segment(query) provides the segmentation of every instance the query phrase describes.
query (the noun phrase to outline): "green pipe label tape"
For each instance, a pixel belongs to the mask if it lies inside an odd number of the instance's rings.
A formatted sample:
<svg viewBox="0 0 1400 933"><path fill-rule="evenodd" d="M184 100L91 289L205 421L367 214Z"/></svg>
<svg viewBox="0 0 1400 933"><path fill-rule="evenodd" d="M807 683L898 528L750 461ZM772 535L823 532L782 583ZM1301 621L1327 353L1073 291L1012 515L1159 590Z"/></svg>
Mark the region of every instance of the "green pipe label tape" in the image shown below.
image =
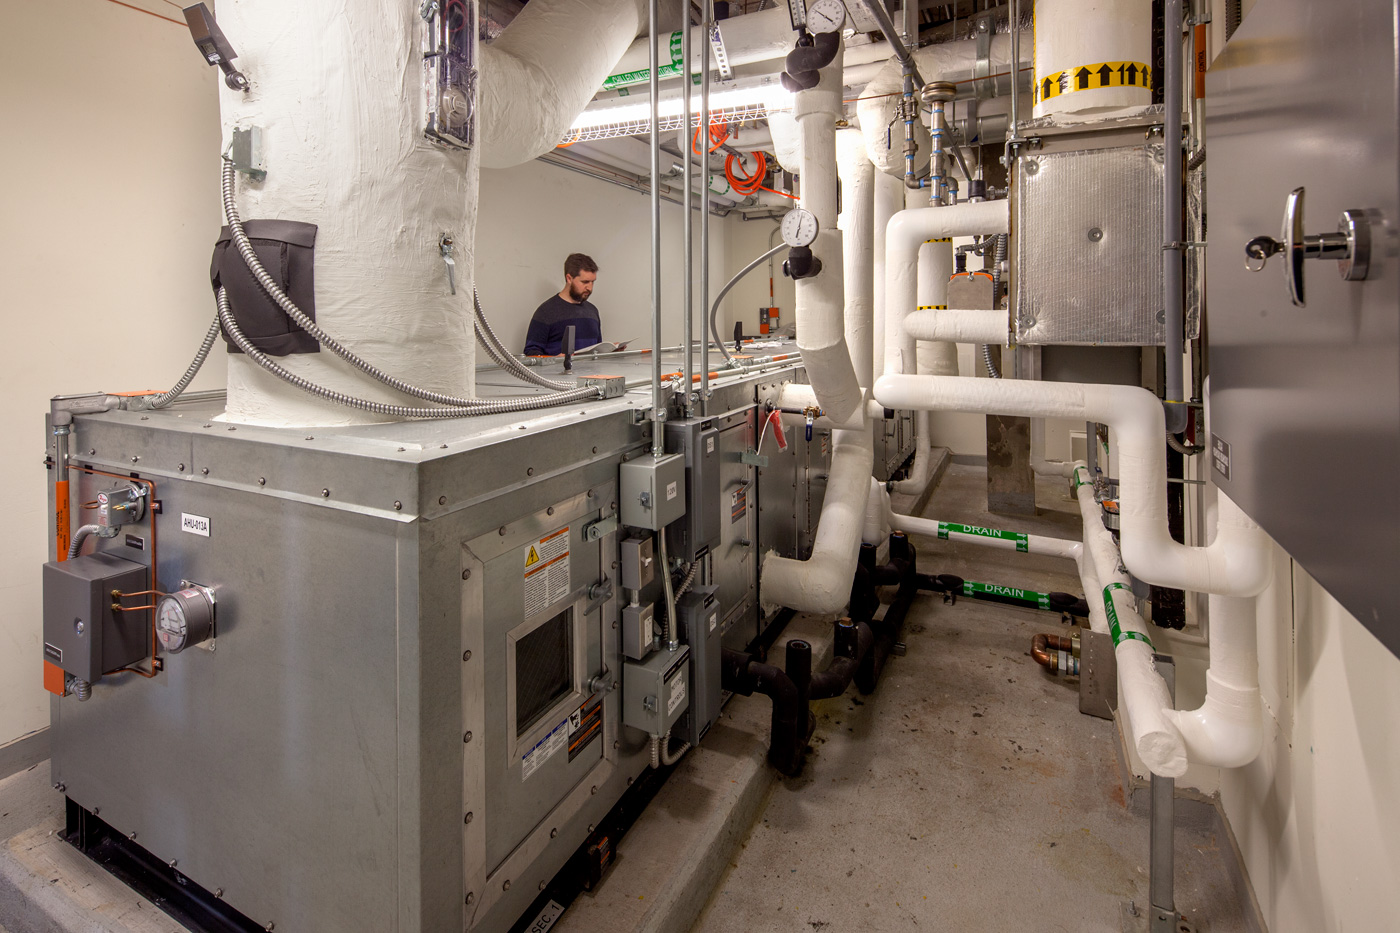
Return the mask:
<svg viewBox="0 0 1400 933"><path fill-rule="evenodd" d="M670 64L658 64L658 78L662 79L676 76L681 73L683 61L682 34L679 30L671 34L669 46L671 60ZM650 81L649 67L628 72L611 75L604 79L602 87L607 90L614 90L635 84Z"/></svg>
<svg viewBox="0 0 1400 933"><path fill-rule="evenodd" d="M1035 604L1041 609L1049 610L1051 608L1048 594L1039 592L991 584L986 584L971 582L964 582L962 594L973 598L979 594L1013 598L1029 604Z"/></svg>
<svg viewBox="0 0 1400 933"><path fill-rule="evenodd" d="M1034 89L1034 102L1038 104L1062 95L1079 91L1115 87L1137 87L1145 89L1151 89L1151 68L1146 64L1129 60L1088 64L1050 74L1038 80Z"/></svg>
<svg viewBox="0 0 1400 933"><path fill-rule="evenodd" d="M1016 550L1020 552L1028 552L1028 534L1018 533L983 527L941 522L941 520L938 524L938 537L945 540L953 533L1012 541L1016 543Z"/></svg>
<svg viewBox="0 0 1400 933"><path fill-rule="evenodd" d="M1122 631L1112 597L1112 591L1116 589L1131 590L1126 584L1115 582L1104 587L1103 595L1110 632L1116 649L1123 641L1132 640L1137 640L1146 644L1149 649L1155 652L1155 648L1149 638L1144 634L1134 631Z"/></svg>

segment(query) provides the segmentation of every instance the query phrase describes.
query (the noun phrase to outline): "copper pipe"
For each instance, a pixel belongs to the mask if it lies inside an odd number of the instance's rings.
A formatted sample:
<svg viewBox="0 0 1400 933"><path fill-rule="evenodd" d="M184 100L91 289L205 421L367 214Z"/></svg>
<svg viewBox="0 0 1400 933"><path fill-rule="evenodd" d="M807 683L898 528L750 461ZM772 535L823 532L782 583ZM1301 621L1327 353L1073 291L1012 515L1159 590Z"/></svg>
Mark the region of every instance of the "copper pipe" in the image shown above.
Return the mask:
<svg viewBox="0 0 1400 933"><path fill-rule="evenodd" d="M1042 666L1051 669L1058 669L1058 659L1056 653L1060 652L1071 653L1073 648L1072 638L1051 634L1040 633L1033 636L1031 654L1035 661Z"/></svg>

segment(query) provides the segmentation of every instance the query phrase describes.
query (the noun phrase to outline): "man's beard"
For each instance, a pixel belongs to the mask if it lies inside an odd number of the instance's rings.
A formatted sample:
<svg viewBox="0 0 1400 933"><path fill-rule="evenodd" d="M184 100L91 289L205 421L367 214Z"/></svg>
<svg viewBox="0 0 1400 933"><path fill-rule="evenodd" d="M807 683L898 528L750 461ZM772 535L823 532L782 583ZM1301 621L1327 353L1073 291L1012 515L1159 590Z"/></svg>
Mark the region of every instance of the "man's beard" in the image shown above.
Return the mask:
<svg viewBox="0 0 1400 933"><path fill-rule="evenodd" d="M591 292L585 292L575 286L571 285L569 289L571 298L576 302L581 302L585 300Z"/></svg>

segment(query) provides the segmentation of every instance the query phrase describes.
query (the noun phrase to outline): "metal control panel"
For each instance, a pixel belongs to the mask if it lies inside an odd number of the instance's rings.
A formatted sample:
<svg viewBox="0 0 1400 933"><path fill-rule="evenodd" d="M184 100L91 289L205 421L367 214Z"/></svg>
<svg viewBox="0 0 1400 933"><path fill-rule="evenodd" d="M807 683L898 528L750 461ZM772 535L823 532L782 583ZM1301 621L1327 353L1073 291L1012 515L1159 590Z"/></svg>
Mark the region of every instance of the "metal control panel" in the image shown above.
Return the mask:
<svg viewBox="0 0 1400 933"><path fill-rule="evenodd" d="M717 587L698 587L680 597L676 603L680 637L690 650L691 670L691 696L688 711L680 726L682 734L693 746L698 744L719 716L722 698L720 665L721 661L722 633L720 624L721 608L716 597Z"/></svg>
<svg viewBox="0 0 1400 933"><path fill-rule="evenodd" d="M624 661L623 694L623 723L651 735L662 735L669 731L686 711L690 695L689 648L683 645L673 651L664 648L643 661Z"/></svg>
<svg viewBox="0 0 1400 933"><path fill-rule="evenodd" d="M644 455L620 465L620 517L624 525L659 531L685 514L685 457L681 454L670 454L659 457Z"/></svg>
<svg viewBox="0 0 1400 933"><path fill-rule="evenodd" d="M49 562L43 568L44 606L44 658L75 677L90 683L98 680L103 674L146 658L151 652L149 610L127 611L116 609L115 591L136 593L147 589L147 567L102 551L70 560Z"/></svg>
<svg viewBox="0 0 1400 933"><path fill-rule="evenodd" d="M671 556L691 562L704 551L718 546L720 541L722 512L720 501L722 451L719 442L719 431L712 419L691 419L686 421L668 422L665 427L668 444L684 456L686 481L686 520L672 525L667 531Z"/></svg>
<svg viewBox="0 0 1400 933"><path fill-rule="evenodd" d="M1391 650L1400 653L1400 590L1392 579L1400 558L1400 269L1391 231L1400 220L1394 0L1354 0L1335 16L1317 16L1318 5L1308 0L1258 0L1207 75L1208 276L1210 437L1205 439L1214 482ZM1366 277L1358 278L1356 264L1308 247L1337 231L1346 211L1369 218L1373 242ZM1268 259L1275 236L1297 248ZM1350 494L1338 495L1334 479L1344 473Z"/></svg>

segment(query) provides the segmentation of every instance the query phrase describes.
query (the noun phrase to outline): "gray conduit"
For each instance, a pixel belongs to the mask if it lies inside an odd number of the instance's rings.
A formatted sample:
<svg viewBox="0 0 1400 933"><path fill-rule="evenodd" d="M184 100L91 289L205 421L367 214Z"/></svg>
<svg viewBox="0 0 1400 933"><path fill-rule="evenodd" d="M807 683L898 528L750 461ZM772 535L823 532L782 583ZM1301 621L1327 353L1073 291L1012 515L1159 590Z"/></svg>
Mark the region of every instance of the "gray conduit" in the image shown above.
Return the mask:
<svg viewBox="0 0 1400 933"><path fill-rule="evenodd" d="M181 396L203 365L220 331L220 323L216 315L200 347L185 373L170 390L154 397L149 403L151 409L162 409L169 406Z"/></svg>
<svg viewBox="0 0 1400 933"><path fill-rule="evenodd" d="M787 243L781 243L757 257L732 277L729 281L721 290L712 303L709 314L709 327L712 338L718 345L721 352L728 363L735 365L722 339L717 330L717 314L719 306L729 291L746 275L774 255L787 248Z"/></svg>
<svg viewBox="0 0 1400 933"><path fill-rule="evenodd" d="M516 358L503 344L496 335L489 322L480 303L476 287L473 285L473 301L477 334L488 354L506 372L528 382L557 391L566 391L575 388L574 384L553 380L533 372Z"/></svg>
<svg viewBox="0 0 1400 933"><path fill-rule="evenodd" d="M83 544L88 537L98 533L100 530L100 526L93 524L86 524L77 529L72 539L67 555L69 560L75 559L79 556Z"/></svg>
<svg viewBox="0 0 1400 933"><path fill-rule="evenodd" d="M486 400L453 396L423 389L388 374L348 350L311 320L281 289L259 261L245 232L234 200L235 172L231 161L225 160L222 168L221 191L225 215L235 244L247 267L264 291L294 322L322 345L370 377L399 392L449 407L440 409L377 403L329 390L288 372L254 347L252 352L239 345L262 368L297 387L335 403L393 417L441 418L529 410L565 402L598 397L601 392L595 387L527 400ZM224 329L235 341L241 335L221 289L219 296L219 316Z"/></svg>
<svg viewBox="0 0 1400 933"><path fill-rule="evenodd" d="M472 405L436 408L387 404L354 397L318 385L283 368L260 350L244 335L233 316L224 289L218 289L217 300L220 321L225 331L234 342L254 363L278 378L302 390L334 403L388 417L436 419L476 416L533 410L563 403L595 398L598 391L592 387L546 396L520 399L474 400Z"/></svg>

